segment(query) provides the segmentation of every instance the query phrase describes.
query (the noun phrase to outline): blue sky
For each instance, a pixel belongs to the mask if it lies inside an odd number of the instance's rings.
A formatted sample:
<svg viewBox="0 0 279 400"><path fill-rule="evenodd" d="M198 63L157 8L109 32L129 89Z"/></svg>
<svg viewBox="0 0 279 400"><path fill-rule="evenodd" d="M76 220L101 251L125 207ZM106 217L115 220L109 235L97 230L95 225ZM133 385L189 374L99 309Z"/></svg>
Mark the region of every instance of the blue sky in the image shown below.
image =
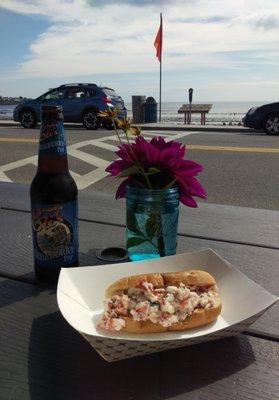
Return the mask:
<svg viewBox="0 0 279 400"><path fill-rule="evenodd" d="M163 101L182 101L186 99L188 87L194 87L194 101L279 101L279 2L275 0L193 0L114 0L0 0L0 95L18 95L34 97L59 84L70 82L93 82L113 87L129 102L135 93L158 97L159 64L156 58L153 43L159 23L159 13L163 11L164 27L163 65Z"/></svg>
<svg viewBox="0 0 279 400"><path fill-rule="evenodd" d="M30 44L35 37L48 28L50 24L45 19L38 17L22 15L6 10L0 7L0 37L1 59L1 71L7 69L14 68L15 65L21 62L24 57L29 53L29 48Z"/></svg>

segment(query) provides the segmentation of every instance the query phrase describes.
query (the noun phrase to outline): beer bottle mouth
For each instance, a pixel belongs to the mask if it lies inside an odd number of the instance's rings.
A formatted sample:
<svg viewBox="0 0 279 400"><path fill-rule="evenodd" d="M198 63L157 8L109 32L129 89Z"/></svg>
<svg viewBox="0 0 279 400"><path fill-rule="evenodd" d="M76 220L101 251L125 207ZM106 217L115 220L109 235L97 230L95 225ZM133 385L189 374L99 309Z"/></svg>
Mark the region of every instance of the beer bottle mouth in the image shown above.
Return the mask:
<svg viewBox="0 0 279 400"><path fill-rule="evenodd" d="M44 118L51 118L63 119L63 111L62 106L58 105L42 105L41 110L41 117Z"/></svg>

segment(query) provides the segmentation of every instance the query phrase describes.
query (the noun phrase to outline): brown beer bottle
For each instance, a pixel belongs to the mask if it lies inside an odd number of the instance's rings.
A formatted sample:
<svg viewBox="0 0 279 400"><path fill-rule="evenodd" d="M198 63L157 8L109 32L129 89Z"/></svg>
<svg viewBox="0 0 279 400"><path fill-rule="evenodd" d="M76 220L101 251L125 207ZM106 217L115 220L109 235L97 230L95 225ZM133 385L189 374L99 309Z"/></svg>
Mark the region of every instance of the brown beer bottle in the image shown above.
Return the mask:
<svg viewBox="0 0 279 400"><path fill-rule="evenodd" d="M47 106L42 106L40 138L39 146L38 169L30 187L34 265L36 277L41 281L52 283L57 282L61 267L69 267L78 266L78 218L77 187L75 182L69 172L62 110L61 106Z"/></svg>

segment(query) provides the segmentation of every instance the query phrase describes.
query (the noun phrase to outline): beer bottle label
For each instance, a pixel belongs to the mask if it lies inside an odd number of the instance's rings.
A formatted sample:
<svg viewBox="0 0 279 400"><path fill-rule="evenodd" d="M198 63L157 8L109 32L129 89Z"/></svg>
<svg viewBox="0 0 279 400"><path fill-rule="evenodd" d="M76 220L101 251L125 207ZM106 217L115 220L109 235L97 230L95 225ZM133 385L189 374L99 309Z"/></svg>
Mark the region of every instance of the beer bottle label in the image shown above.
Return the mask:
<svg viewBox="0 0 279 400"><path fill-rule="evenodd" d="M65 267L75 265L78 261L78 218L77 201L73 201L68 203L51 205L31 203L32 226L34 257L36 262L41 266L52 267Z"/></svg>
<svg viewBox="0 0 279 400"><path fill-rule="evenodd" d="M40 137L39 152L42 154L49 154L66 155L66 142L64 129L63 122L58 120L58 121L46 123L42 124L40 133Z"/></svg>

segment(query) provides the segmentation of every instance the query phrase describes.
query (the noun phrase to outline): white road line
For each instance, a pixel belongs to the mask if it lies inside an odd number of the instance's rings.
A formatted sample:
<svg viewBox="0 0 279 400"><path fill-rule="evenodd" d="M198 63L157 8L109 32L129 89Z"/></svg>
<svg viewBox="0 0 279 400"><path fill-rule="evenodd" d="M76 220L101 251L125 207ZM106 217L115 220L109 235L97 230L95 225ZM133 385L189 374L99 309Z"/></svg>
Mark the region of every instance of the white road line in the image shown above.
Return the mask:
<svg viewBox="0 0 279 400"><path fill-rule="evenodd" d="M68 155L70 155L73 157L75 157L89 164L100 167L106 167L107 163L106 161L101 158L95 156L79 150L69 148L71 147L70 145L67 151L68 151Z"/></svg>
<svg viewBox="0 0 279 400"><path fill-rule="evenodd" d="M70 173L74 179L75 180L76 180L80 179L81 175L71 170L69 170Z"/></svg>
<svg viewBox="0 0 279 400"><path fill-rule="evenodd" d="M108 174L103 168L98 168L82 176L78 179L75 179L77 186L79 190L82 190L93 184L109 175ZM110 164L108 161L107 166Z"/></svg>
<svg viewBox="0 0 279 400"><path fill-rule="evenodd" d="M2 172L0 172L0 181L5 182L12 182L12 180L10 178L9 179L7 175Z"/></svg>
<svg viewBox="0 0 279 400"><path fill-rule="evenodd" d="M17 168L24 166L28 164L32 164L36 165L37 161L37 156L32 156L27 158L13 162L0 166L0 172L4 172Z"/></svg>
<svg viewBox="0 0 279 400"><path fill-rule="evenodd" d="M71 173L77 184L79 190L84 189L107 176L105 169L111 162L102 158L92 155L81 149L86 146L91 145L114 152L117 148L117 146L106 142L109 140L118 141L116 134L99 138L76 143L69 146L67 148L68 155L83 161L95 167L93 171L83 175L81 175L73 171ZM22 167L26 165L31 164L36 166L38 157L36 155L0 166L0 181L9 182L13 181L4 173L14 169ZM158 131L146 131L142 134L147 137L159 135L165 137L167 141L179 139L197 132L164 131L159 133ZM126 141L124 134L121 134L122 141Z"/></svg>
<svg viewBox="0 0 279 400"><path fill-rule="evenodd" d="M95 140L93 144L92 142L91 145L104 149L109 150L113 152L117 150L117 146L110 144L100 140Z"/></svg>

